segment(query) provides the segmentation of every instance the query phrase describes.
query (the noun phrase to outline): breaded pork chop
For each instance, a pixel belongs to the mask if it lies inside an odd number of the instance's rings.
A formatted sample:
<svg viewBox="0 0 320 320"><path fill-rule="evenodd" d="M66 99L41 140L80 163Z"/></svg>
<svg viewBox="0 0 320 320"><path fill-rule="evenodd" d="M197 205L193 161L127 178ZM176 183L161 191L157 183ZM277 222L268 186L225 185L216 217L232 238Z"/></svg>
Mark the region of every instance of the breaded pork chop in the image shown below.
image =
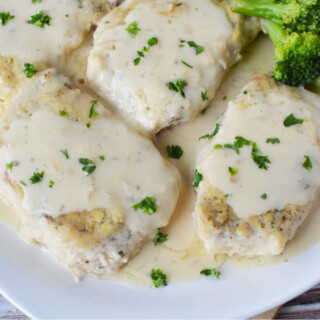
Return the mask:
<svg viewBox="0 0 320 320"><path fill-rule="evenodd" d="M137 253L145 242L154 235L156 229L167 224L175 207L179 192L180 178L176 169L162 158L151 142L130 130L120 121L112 116L101 104L72 86L65 76L52 69L37 74L26 82L1 116L0 152L0 197L16 210L21 226L21 233L29 241L43 246L59 261L78 273L84 272L92 275L101 276L115 271Z"/></svg>
<svg viewBox="0 0 320 320"><path fill-rule="evenodd" d="M318 97L302 88L294 88L279 84L265 75L259 75L252 79L235 100L230 102L227 110L220 123L216 125L215 136L212 133L198 157L196 165L198 180L202 178L197 189L197 200L194 214L199 236L203 241L208 251L215 253L236 254L247 256L261 255L266 256L280 254L283 250L287 241L293 237L297 229L309 213L317 197L320 181L319 120L319 106Z"/></svg>
<svg viewBox="0 0 320 320"><path fill-rule="evenodd" d="M226 72L240 57L241 49L255 37L260 28L257 20L232 13L228 5L221 1L219 6L212 0L186 0L182 1L168 0L127 0L104 17L99 24L94 36L94 45L89 55L87 75L91 86L106 100L113 104L115 112L143 132L154 134L164 128L176 123L193 119L196 115L208 105Z"/></svg>

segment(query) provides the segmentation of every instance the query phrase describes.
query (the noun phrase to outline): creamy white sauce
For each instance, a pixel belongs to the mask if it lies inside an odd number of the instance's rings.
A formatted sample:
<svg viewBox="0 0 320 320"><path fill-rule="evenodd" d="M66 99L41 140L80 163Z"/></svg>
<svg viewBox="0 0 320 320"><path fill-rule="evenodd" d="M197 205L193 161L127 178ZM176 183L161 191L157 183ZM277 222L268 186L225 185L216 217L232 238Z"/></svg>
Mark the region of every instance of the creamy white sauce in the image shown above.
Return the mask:
<svg viewBox="0 0 320 320"><path fill-rule="evenodd" d="M194 118L199 111L204 108L213 97L216 90L229 66L239 58L240 43L235 39L237 30L227 16L226 11L209 0L166 1L162 0L138 2L129 0L115 11L105 17L99 24L94 36L94 45L88 60L88 76L91 86L95 89L106 99L114 103L115 111L130 122L134 123L140 128L153 133L177 121L184 121ZM169 90L168 86L169 82L174 82L179 79L187 83L183 89L185 97L175 91ZM126 30L130 24L136 22L139 30L134 37ZM196 48L188 46L188 41L192 41L205 49L202 53L196 54ZM150 47L148 52L144 52L143 48L148 46L148 40L157 37L158 43ZM201 92L206 93L207 100L203 101ZM136 58L140 59L138 65L133 64ZM144 57L139 57L137 51L141 51ZM192 67L186 66L183 61Z"/></svg>
<svg viewBox="0 0 320 320"><path fill-rule="evenodd" d="M253 92L249 84L248 90L235 100L230 102L228 108L221 121L221 126L218 134L206 143L197 160L196 168L210 184L228 195L227 202L234 210L234 214L243 219L275 209L282 210L286 204L304 205L313 200L319 187L320 173L320 150L318 144L317 128L313 119L312 106L302 99L290 96L290 92L275 87L268 89L268 93ZM268 169L259 168L256 162L251 157L252 145L239 148L239 155L235 150L227 148L215 149L215 145L233 144L237 135L250 141L254 141L264 156L267 156L271 163L266 163ZM296 118L303 119L304 123L285 127L283 122L292 113ZM313 168L309 171L302 165L306 161L305 155L309 156ZM281 142L274 144L266 142L268 138L278 138ZM227 170L232 167L239 171L233 177ZM260 197L266 193L266 200Z"/></svg>
<svg viewBox="0 0 320 320"><path fill-rule="evenodd" d="M91 23L94 16L93 13L80 8L80 4L78 0L47 0L33 4L31 0L10 0L0 2L0 12L8 12L15 17L6 23L4 26L0 25L0 55L7 57L18 57L22 62L35 63L37 67L52 66L56 66L60 64L64 54L69 50L79 45L82 40L83 33L90 28ZM31 16L40 12L43 11L43 15L51 16L50 25L45 24L43 28L26 22L31 20Z"/></svg>

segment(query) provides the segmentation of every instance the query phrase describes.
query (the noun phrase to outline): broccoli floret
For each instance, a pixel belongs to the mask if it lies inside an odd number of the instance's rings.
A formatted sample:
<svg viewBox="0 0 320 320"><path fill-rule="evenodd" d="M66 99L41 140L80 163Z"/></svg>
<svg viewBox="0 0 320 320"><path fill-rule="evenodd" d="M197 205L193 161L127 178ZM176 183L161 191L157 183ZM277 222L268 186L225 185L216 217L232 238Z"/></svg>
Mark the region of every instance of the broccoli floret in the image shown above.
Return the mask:
<svg viewBox="0 0 320 320"><path fill-rule="evenodd" d="M287 32L306 32L310 31L319 34L320 26L320 0L231 0L231 3L233 11L239 13L250 16L253 16L273 21L282 26Z"/></svg>
<svg viewBox="0 0 320 320"><path fill-rule="evenodd" d="M310 32L296 33L292 33L290 34L284 31L281 26L271 21L265 21L265 28L275 46L275 56L276 64L274 74L275 79L283 83L293 86L307 85L320 76L320 37Z"/></svg>

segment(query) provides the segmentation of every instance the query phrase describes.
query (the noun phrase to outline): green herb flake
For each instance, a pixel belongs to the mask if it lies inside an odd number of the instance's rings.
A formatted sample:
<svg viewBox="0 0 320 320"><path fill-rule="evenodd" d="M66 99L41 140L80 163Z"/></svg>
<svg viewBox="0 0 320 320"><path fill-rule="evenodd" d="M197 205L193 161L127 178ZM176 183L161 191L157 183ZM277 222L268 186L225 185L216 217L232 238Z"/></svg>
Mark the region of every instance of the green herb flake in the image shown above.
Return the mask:
<svg viewBox="0 0 320 320"><path fill-rule="evenodd" d="M246 90L242 92L244 93L242 94L247 95L248 91Z"/></svg>
<svg viewBox="0 0 320 320"><path fill-rule="evenodd" d="M262 169L268 170L269 166L266 164L268 163L270 164L271 162L268 157L269 156L263 156L261 151L257 146L257 144L253 142L252 145L252 151L251 156L253 160L258 166L261 170Z"/></svg>
<svg viewBox="0 0 320 320"><path fill-rule="evenodd" d="M138 57L133 60L133 64L136 66L140 63L141 59L142 58Z"/></svg>
<svg viewBox="0 0 320 320"><path fill-rule="evenodd" d="M94 110L94 106L97 102L97 100L93 100L89 111L89 118L91 118L98 115L98 113Z"/></svg>
<svg viewBox="0 0 320 320"><path fill-rule="evenodd" d="M148 44L150 47L155 45L158 44L158 39L155 37L153 37L148 40Z"/></svg>
<svg viewBox="0 0 320 320"><path fill-rule="evenodd" d="M201 109L201 112L203 116L209 108L211 106L209 106L205 107L202 111Z"/></svg>
<svg viewBox="0 0 320 320"><path fill-rule="evenodd" d="M35 184L41 182L44 176L44 171L40 172L41 173L37 172L34 172L32 177L29 179L31 183L31 184Z"/></svg>
<svg viewBox="0 0 320 320"><path fill-rule="evenodd" d="M200 274L207 276L212 276L210 275L217 277L215 278L220 279L221 272L217 270L214 268L212 269L205 269L200 272Z"/></svg>
<svg viewBox="0 0 320 320"><path fill-rule="evenodd" d="M225 96L221 99L224 101L228 100L227 99L227 96Z"/></svg>
<svg viewBox="0 0 320 320"><path fill-rule="evenodd" d="M242 148L244 146L250 146L252 143L252 141L250 141L240 136L236 136L235 139L234 145L239 148Z"/></svg>
<svg viewBox="0 0 320 320"><path fill-rule="evenodd" d="M212 139L219 131L221 125L218 123L217 122L215 129L211 134L207 134L202 136L198 138L199 140L204 139Z"/></svg>
<svg viewBox="0 0 320 320"><path fill-rule="evenodd" d="M126 30L130 35L131 37L135 37L141 29L137 27L139 26L138 25L136 21L135 21L128 25L128 28L127 26Z"/></svg>
<svg viewBox="0 0 320 320"><path fill-rule="evenodd" d="M64 155L68 160L69 158L68 150L66 149L64 150L60 150L61 153L64 154Z"/></svg>
<svg viewBox="0 0 320 320"><path fill-rule="evenodd" d="M234 150L237 154L241 153L239 151L239 148L233 144L224 144L224 148L230 149Z"/></svg>
<svg viewBox="0 0 320 320"><path fill-rule="evenodd" d="M79 162L83 165L85 166L81 169L87 174L85 175L90 175L96 168L96 167L95 163L91 160L87 158L81 158L80 157Z"/></svg>
<svg viewBox="0 0 320 320"><path fill-rule="evenodd" d="M52 188L54 186L55 182L51 180L49 182L49 188Z"/></svg>
<svg viewBox="0 0 320 320"><path fill-rule="evenodd" d="M215 149L219 149L223 148L223 145L219 144L215 144L214 147Z"/></svg>
<svg viewBox="0 0 320 320"><path fill-rule="evenodd" d="M137 51L137 54L141 57L145 57L144 53L141 51Z"/></svg>
<svg viewBox="0 0 320 320"><path fill-rule="evenodd" d="M203 176L196 168L195 170L194 181L192 186L195 188L196 188L200 185L199 184L203 178Z"/></svg>
<svg viewBox="0 0 320 320"><path fill-rule="evenodd" d="M150 275L152 280L155 287L158 288L162 286L167 286L167 276L159 269L152 269L152 271Z"/></svg>
<svg viewBox="0 0 320 320"><path fill-rule="evenodd" d="M207 90L201 92L202 101L204 101L208 100L207 94Z"/></svg>
<svg viewBox="0 0 320 320"><path fill-rule="evenodd" d="M0 18L2 26L4 26L11 20L15 18L15 16L11 15L10 12L0 12Z"/></svg>
<svg viewBox="0 0 320 320"><path fill-rule="evenodd" d="M25 69L23 71L25 74L27 78L31 78L38 72L35 68L33 64L27 63L24 64Z"/></svg>
<svg viewBox="0 0 320 320"><path fill-rule="evenodd" d="M261 199L265 200L266 198L267 200L267 194L265 193L261 195Z"/></svg>
<svg viewBox="0 0 320 320"><path fill-rule="evenodd" d="M50 20L52 19L50 16L46 15L44 15L44 11L41 11L31 16L31 20L28 20L27 23L32 24L38 27L44 28L45 25L50 25Z"/></svg>
<svg viewBox="0 0 320 320"><path fill-rule="evenodd" d="M143 210L143 212L148 213L146 214L151 215L154 213L158 211L158 207L155 202L155 199L151 197L145 197L142 201L130 207L135 210L135 211L139 209Z"/></svg>
<svg viewBox="0 0 320 320"><path fill-rule="evenodd" d="M195 48L196 52L196 56L197 55L203 52L206 49L203 47L198 45L193 41L189 41L187 42L189 46L190 47Z"/></svg>
<svg viewBox="0 0 320 320"><path fill-rule="evenodd" d="M230 167L228 168L228 172L229 172L231 176L235 176L239 171L239 169L238 168Z"/></svg>
<svg viewBox="0 0 320 320"><path fill-rule="evenodd" d="M276 144L280 143L280 142L279 138L267 138L266 143Z"/></svg>
<svg viewBox="0 0 320 320"><path fill-rule="evenodd" d="M7 164L6 165L7 168L11 171L12 171L12 168L18 166L19 164L19 162L17 161L13 161Z"/></svg>
<svg viewBox="0 0 320 320"><path fill-rule="evenodd" d="M185 98L185 94L183 90L186 85L187 87L187 82L184 80L178 79L174 82L169 82L168 84L169 90L175 91L179 93L183 98Z"/></svg>
<svg viewBox="0 0 320 320"><path fill-rule="evenodd" d="M295 118L296 117L292 114L290 114L284 121L283 123L285 127L289 127L293 125L300 124L301 124L305 121L303 119L299 119Z"/></svg>
<svg viewBox="0 0 320 320"><path fill-rule="evenodd" d="M105 160L105 156L100 155L100 157L99 155L100 160L104 161Z"/></svg>
<svg viewBox="0 0 320 320"><path fill-rule="evenodd" d="M192 66L183 60L181 60L182 63L188 67L188 68L193 69L193 66Z"/></svg>
<svg viewBox="0 0 320 320"><path fill-rule="evenodd" d="M64 110L59 109L61 110L59 110L59 115L63 117L66 116L70 116L69 113Z"/></svg>
<svg viewBox="0 0 320 320"><path fill-rule="evenodd" d="M159 231L159 228L157 228L155 234L154 238L153 239L154 245L160 244L166 242L168 239L168 234L165 234Z"/></svg>
<svg viewBox="0 0 320 320"><path fill-rule="evenodd" d="M142 50L145 52L149 52L150 51L150 47L148 47L144 46Z"/></svg>
<svg viewBox="0 0 320 320"><path fill-rule="evenodd" d="M24 181L20 180L19 183L24 186L28 186L27 185Z"/></svg>
<svg viewBox="0 0 320 320"><path fill-rule="evenodd" d="M306 159L303 164L303 166L306 170L310 171L312 168L312 164L309 156L305 155L304 158Z"/></svg>
<svg viewBox="0 0 320 320"><path fill-rule="evenodd" d="M87 128L90 128L91 126L91 122L89 122L86 124Z"/></svg>
<svg viewBox="0 0 320 320"><path fill-rule="evenodd" d="M169 157L174 159L178 159L183 155L183 151L181 147L177 145L176 146L174 145L170 145L172 146L167 146L167 152Z"/></svg>
<svg viewBox="0 0 320 320"><path fill-rule="evenodd" d="M43 2L41 1L43 0L32 0L32 4L39 3Z"/></svg>

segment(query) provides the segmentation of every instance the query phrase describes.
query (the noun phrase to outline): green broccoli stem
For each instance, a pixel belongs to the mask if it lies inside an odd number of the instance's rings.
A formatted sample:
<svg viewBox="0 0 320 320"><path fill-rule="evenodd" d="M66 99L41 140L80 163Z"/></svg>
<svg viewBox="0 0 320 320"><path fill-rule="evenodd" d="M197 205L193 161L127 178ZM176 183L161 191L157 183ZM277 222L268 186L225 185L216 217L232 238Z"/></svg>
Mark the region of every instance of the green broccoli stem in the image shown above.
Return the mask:
<svg viewBox="0 0 320 320"><path fill-rule="evenodd" d="M264 27L266 31L270 37L275 47L276 47L284 42L285 38L287 37L287 33L283 30L281 26L276 23L272 21L268 21L268 20L264 22Z"/></svg>
<svg viewBox="0 0 320 320"><path fill-rule="evenodd" d="M282 18L289 13L290 9L290 5L283 4L277 3L273 0L231 0L232 11L249 16L254 16L260 18L271 20L278 23L282 23Z"/></svg>

